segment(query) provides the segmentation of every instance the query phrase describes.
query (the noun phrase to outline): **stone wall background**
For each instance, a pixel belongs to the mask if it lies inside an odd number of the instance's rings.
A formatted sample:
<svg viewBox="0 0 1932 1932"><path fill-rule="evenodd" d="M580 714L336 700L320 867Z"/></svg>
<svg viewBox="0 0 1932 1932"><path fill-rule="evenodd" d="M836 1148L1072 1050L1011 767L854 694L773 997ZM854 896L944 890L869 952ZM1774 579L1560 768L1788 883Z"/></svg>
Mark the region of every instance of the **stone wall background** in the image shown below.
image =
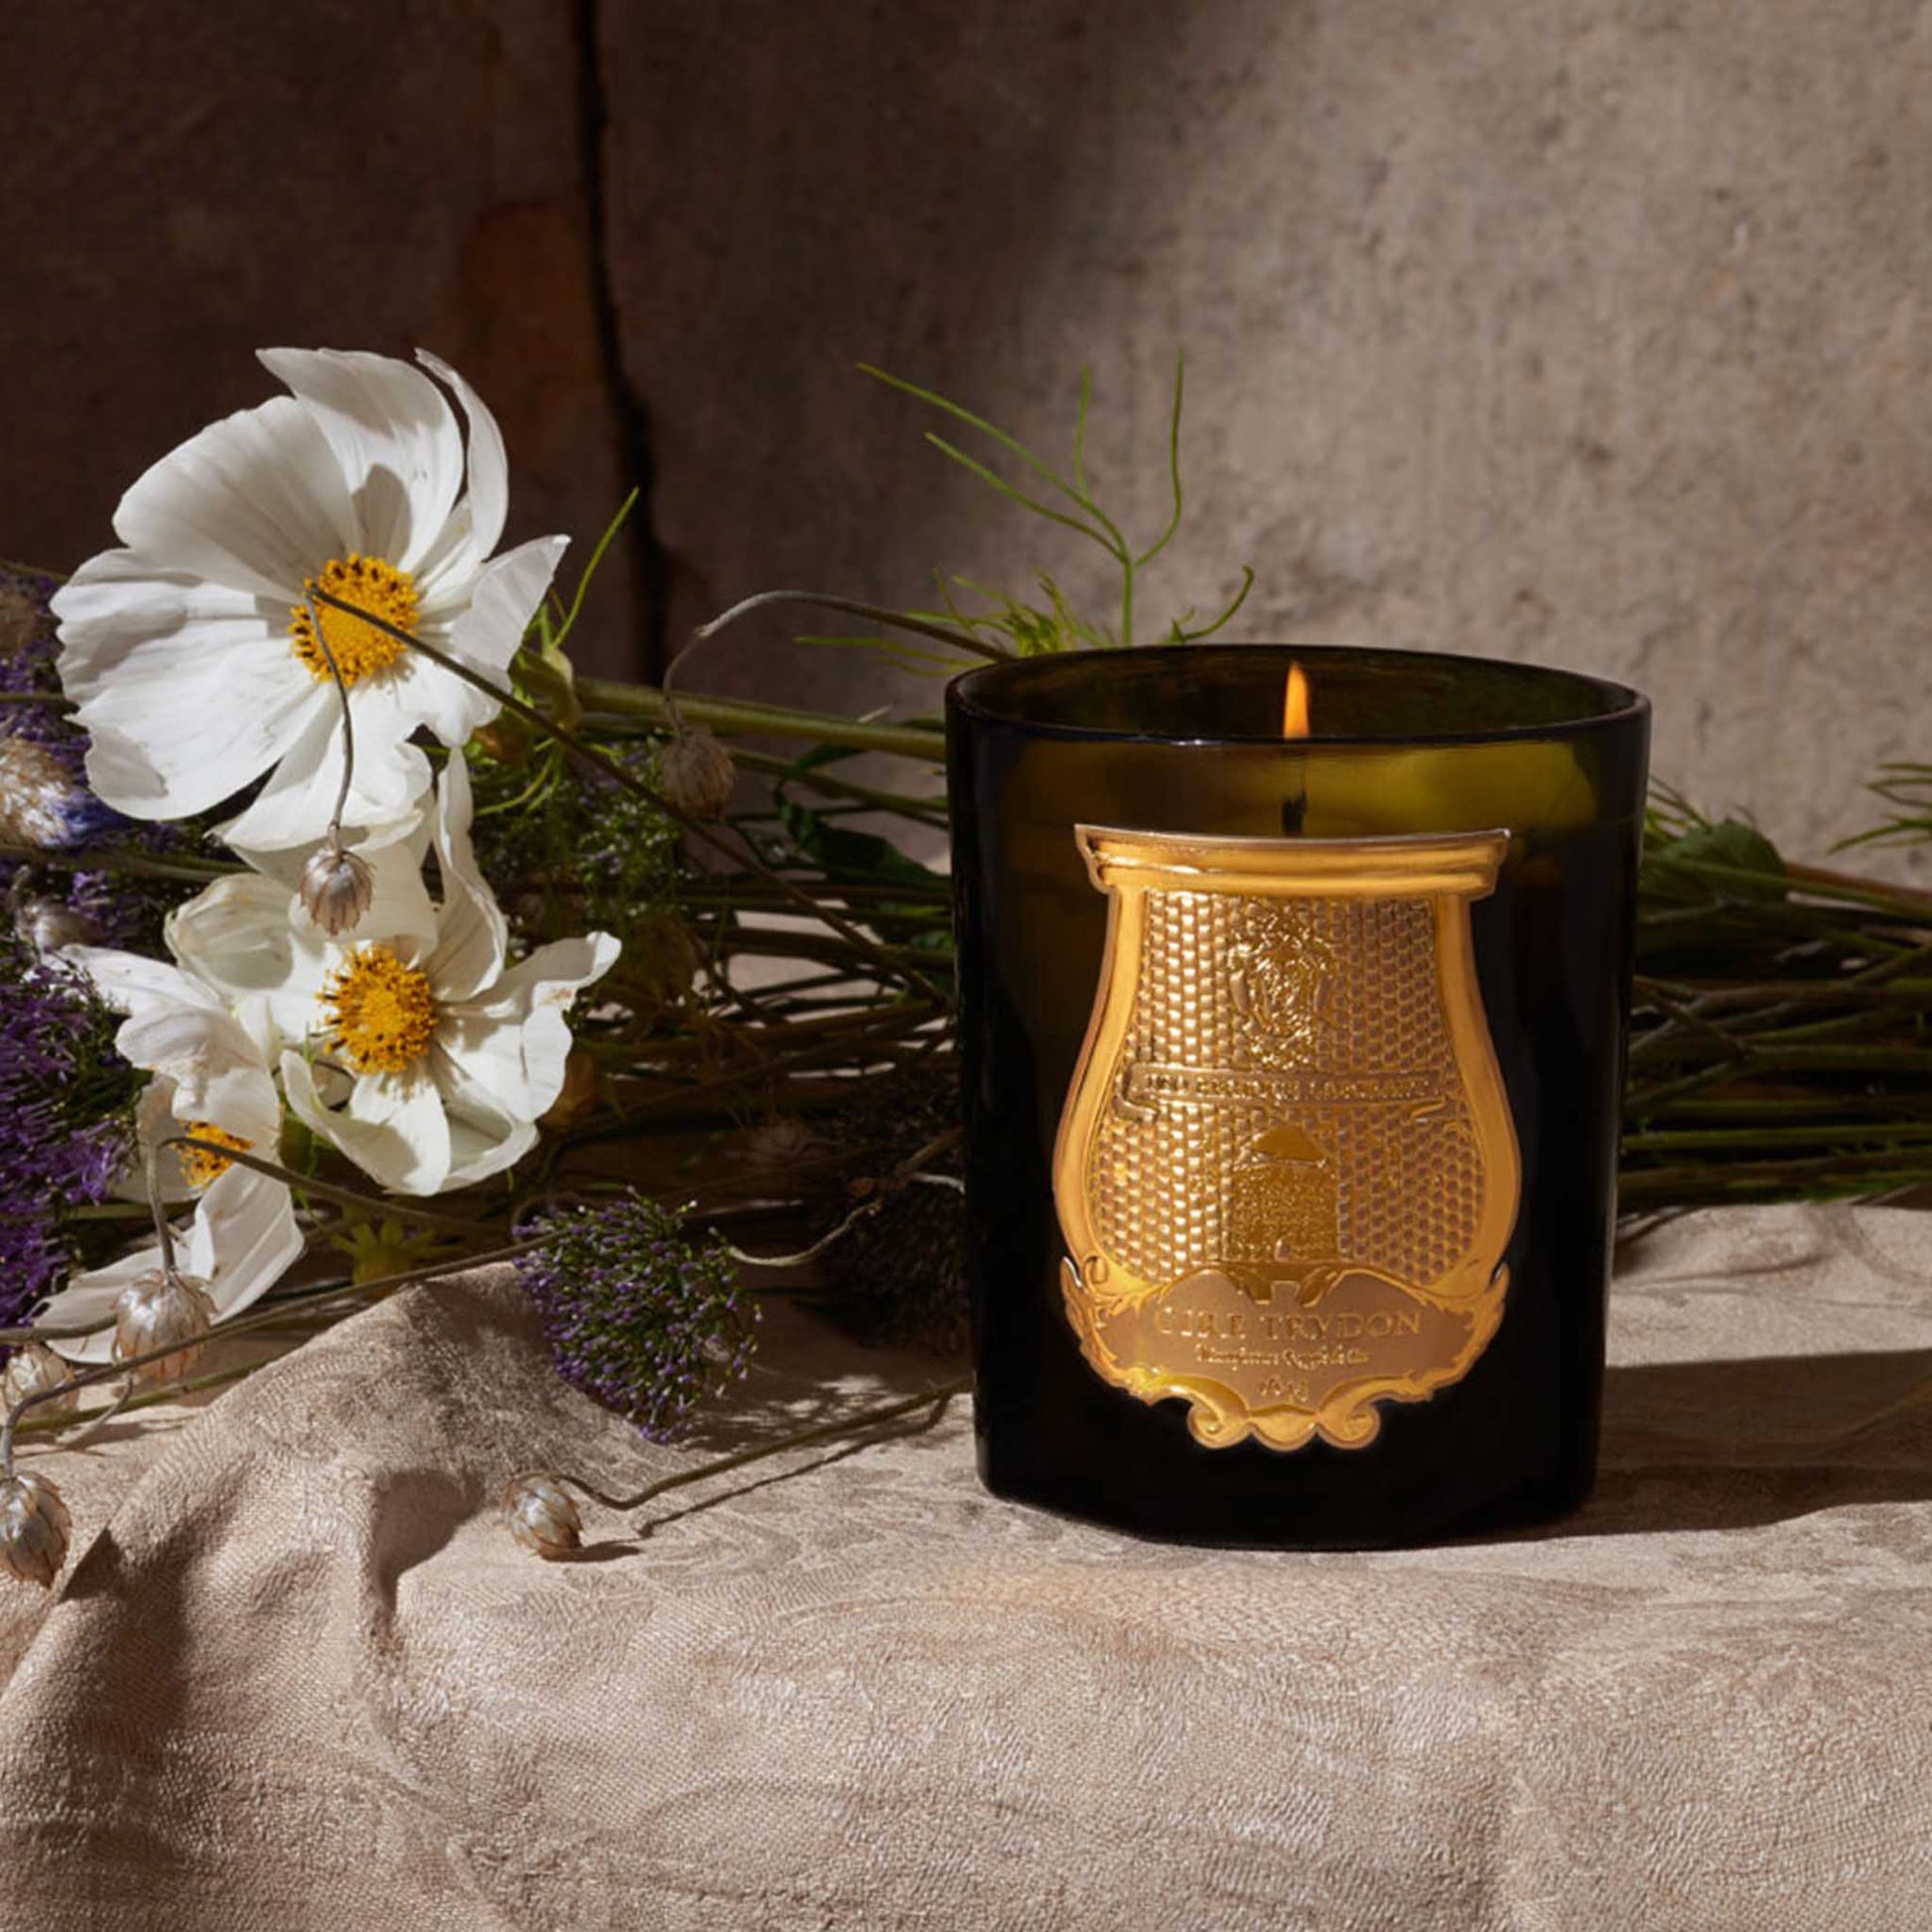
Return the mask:
<svg viewBox="0 0 1932 1932"><path fill-rule="evenodd" d="M1592 668L1641 682L1658 701L1657 771L1812 854L1870 818L1860 786L1879 759L1931 755L1932 431L1932 9L1909 0L1767 0L1747 12L1662 0L1505 0L1454 10L1416 0L483 0L79 7L32 2L0 24L0 550L59 565L101 546L118 489L200 422L265 392L248 351L271 340L440 348L473 375L503 418L517 472L517 529L570 528L585 549L631 474L644 478L648 511L598 606L599 667L639 670L701 617L750 590L804 583L887 600L922 599L934 564L1021 588L1041 568L1092 600L1104 579L1069 545L997 504L920 444L920 412L853 372L866 359L944 388L1028 436L1064 448L1079 363L1095 365L1094 468L1134 528L1159 527L1167 393L1176 347L1188 352L1188 536L1143 609L1214 604L1252 561L1260 582L1238 633L1480 650ZM778 621L714 645L691 682L850 707L937 698L858 655L790 646Z"/></svg>

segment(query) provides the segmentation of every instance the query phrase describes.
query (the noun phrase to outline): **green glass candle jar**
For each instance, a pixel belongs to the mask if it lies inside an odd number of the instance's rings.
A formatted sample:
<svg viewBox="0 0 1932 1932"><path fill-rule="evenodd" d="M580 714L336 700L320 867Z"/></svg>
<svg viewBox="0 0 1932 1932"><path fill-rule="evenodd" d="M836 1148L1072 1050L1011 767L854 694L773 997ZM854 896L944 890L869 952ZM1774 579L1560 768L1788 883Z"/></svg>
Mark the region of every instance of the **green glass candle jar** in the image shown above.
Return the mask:
<svg viewBox="0 0 1932 1932"><path fill-rule="evenodd" d="M955 680L947 702L981 1474L994 1492L1156 1536L1276 1546L1374 1547L1548 1519L1582 1501L1594 1470L1637 862L1647 770L1648 703L1632 690L1565 672L1431 653L1245 645L1067 654L989 666Z"/></svg>

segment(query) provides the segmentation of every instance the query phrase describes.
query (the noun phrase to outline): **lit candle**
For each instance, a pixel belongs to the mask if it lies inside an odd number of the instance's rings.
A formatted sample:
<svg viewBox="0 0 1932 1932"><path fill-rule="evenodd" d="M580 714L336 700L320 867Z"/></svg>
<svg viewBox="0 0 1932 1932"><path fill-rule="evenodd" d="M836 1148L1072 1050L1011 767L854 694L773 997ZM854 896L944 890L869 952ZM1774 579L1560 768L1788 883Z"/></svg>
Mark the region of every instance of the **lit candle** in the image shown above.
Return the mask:
<svg viewBox="0 0 1932 1932"><path fill-rule="evenodd" d="M1645 701L1616 685L1527 667L1412 653L1195 646L1028 660L967 674L948 694L982 1473L996 1491L1155 1534L1287 1545L1395 1542L1558 1514L1587 1491L1593 1464L1632 904L1648 729Z"/></svg>

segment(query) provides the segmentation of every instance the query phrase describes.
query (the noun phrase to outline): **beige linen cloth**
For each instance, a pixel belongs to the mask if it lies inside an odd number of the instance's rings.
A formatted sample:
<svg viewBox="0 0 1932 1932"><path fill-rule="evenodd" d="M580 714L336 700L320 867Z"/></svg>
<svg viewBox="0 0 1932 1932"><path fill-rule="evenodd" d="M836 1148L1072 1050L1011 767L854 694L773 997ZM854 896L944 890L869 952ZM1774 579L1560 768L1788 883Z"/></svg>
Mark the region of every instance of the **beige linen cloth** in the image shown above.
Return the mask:
<svg viewBox="0 0 1932 1932"><path fill-rule="evenodd" d="M38 1456L75 1501L77 1559L52 1607L18 1589L0 1598L0 1921L10 1928L855 1928L1922 1927L1932 1916L1932 1220L1899 1210L1786 1209L1692 1217L1630 1248L1615 1298L1605 1464L1596 1501L1557 1533L1379 1556L1229 1553L1149 1546L996 1502L977 1488L963 1404L935 1427L847 1453L800 1452L624 1516L592 1509L585 1560L546 1567L512 1546L492 1506L511 1470L549 1463L628 1485L764 1428L929 1381L933 1363L858 1352L776 1312L751 1401L696 1449L653 1450L554 1380L512 1286L492 1276L403 1294L254 1377L197 1416L122 1426L88 1449Z"/></svg>

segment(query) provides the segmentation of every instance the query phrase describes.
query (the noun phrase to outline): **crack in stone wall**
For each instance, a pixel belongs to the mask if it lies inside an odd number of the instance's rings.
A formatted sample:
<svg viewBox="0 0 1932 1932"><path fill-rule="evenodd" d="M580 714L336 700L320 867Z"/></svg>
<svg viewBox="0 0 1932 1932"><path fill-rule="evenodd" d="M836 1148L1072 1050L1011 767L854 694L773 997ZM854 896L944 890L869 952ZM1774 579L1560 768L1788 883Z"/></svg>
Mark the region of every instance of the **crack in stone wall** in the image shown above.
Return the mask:
<svg viewBox="0 0 1932 1932"><path fill-rule="evenodd" d="M609 107L603 68L604 50L599 0L573 0L573 29L578 65L577 108L590 274L598 338L626 485L638 492L623 534L634 564L632 605L644 675L656 680L665 669L668 627L669 560L653 523L654 463L649 412L625 365L621 312L612 262L607 154Z"/></svg>

